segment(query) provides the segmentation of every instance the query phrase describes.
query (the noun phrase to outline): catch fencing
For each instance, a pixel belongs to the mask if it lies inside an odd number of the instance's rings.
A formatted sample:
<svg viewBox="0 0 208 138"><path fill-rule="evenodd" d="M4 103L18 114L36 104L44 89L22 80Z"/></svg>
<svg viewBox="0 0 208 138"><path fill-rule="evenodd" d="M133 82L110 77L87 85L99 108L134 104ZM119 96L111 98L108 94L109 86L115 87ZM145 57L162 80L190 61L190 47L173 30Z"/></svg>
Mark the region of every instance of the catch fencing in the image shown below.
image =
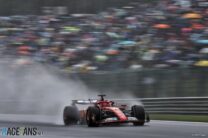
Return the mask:
<svg viewBox="0 0 208 138"><path fill-rule="evenodd" d="M179 68L175 69L173 68L171 69L148 69L133 71L124 71L98 72L71 74L71 77L74 78L79 79L89 87L101 93L114 93L118 95L121 93L131 94L135 97L144 98L150 98L173 97L201 97L208 96L208 68Z"/></svg>

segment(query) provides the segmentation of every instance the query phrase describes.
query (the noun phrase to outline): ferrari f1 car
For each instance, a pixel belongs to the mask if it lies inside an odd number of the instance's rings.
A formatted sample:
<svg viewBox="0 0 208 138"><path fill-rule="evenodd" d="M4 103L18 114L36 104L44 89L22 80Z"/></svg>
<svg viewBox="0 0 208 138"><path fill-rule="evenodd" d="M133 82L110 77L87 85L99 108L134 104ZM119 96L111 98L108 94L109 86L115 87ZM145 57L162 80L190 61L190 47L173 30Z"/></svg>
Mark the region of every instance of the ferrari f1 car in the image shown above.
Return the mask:
<svg viewBox="0 0 208 138"><path fill-rule="evenodd" d="M136 126L140 126L144 125L145 122L149 122L150 121L149 116L145 111L144 107L141 105L135 105L131 106L131 108L127 107L127 105L116 105L114 101L106 100L104 99L105 95L97 95L101 97L100 98L99 100L73 100L72 105L70 106L66 106L64 109L63 116L63 120L65 125L80 124L85 124L85 123L90 127L97 127L101 125L114 123L115 124L128 123L132 123ZM87 109L79 110L78 109L78 105L88 105Z"/></svg>

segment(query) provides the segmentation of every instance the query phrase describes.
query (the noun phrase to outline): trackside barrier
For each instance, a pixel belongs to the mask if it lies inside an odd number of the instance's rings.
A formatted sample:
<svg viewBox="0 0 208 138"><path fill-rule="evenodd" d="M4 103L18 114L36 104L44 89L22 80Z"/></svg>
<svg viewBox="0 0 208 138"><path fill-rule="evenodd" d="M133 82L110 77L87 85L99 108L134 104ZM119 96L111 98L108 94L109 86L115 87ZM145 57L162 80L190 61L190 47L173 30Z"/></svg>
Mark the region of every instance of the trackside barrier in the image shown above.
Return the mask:
<svg viewBox="0 0 208 138"><path fill-rule="evenodd" d="M157 113L158 114L178 114L197 115L208 115L208 97L177 97L173 98L147 98L141 99L144 105L146 110L151 114Z"/></svg>

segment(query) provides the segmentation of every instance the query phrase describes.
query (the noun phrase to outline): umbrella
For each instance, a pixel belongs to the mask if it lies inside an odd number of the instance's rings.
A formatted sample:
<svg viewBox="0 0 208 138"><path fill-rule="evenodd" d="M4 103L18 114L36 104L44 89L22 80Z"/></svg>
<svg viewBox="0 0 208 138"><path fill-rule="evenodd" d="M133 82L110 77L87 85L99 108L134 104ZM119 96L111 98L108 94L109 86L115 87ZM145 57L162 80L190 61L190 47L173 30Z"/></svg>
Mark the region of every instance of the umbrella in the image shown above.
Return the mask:
<svg viewBox="0 0 208 138"><path fill-rule="evenodd" d="M76 51L78 51L76 49L68 48L64 50L63 55L64 56L69 57L73 57L74 56Z"/></svg>
<svg viewBox="0 0 208 138"><path fill-rule="evenodd" d="M72 32L79 32L81 29L77 27L68 26L64 26L66 27L63 27L65 31Z"/></svg>
<svg viewBox="0 0 208 138"><path fill-rule="evenodd" d="M129 20L136 20L136 18L134 17L127 17L124 19Z"/></svg>
<svg viewBox="0 0 208 138"><path fill-rule="evenodd" d="M199 52L203 54L208 54L208 48L202 48Z"/></svg>
<svg viewBox="0 0 208 138"><path fill-rule="evenodd" d="M113 32L107 32L106 34L110 37L115 38L119 38L120 37L117 33Z"/></svg>
<svg viewBox="0 0 208 138"><path fill-rule="evenodd" d="M170 25L166 24L156 24L152 27L159 29L167 29L171 27Z"/></svg>
<svg viewBox="0 0 208 138"><path fill-rule="evenodd" d="M187 13L182 16L183 18L192 19L201 19L203 17L199 14L195 13Z"/></svg>
<svg viewBox="0 0 208 138"><path fill-rule="evenodd" d="M191 36L191 40L195 43L199 44L206 45L208 44L208 38L206 34L194 34L192 35Z"/></svg>
<svg viewBox="0 0 208 138"><path fill-rule="evenodd" d="M104 55L96 55L95 57L96 61L100 62L104 62L104 61L108 60L108 57Z"/></svg>
<svg viewBox="0 0 208 138"><path fill-rule="evenodd" d="M76 52L77 50L73 48L67 48L67 50L66 48L64 52Z"/></svg>
<svg viewBox="0 0 208 138"><path fill-rule="evenodd" d="M114 49L110 49L105 52L107 55L115 55L119 54L119 51Z"/></svg>
<svg viewBox="0 0 208 138"><path fill-rule="evenodd" d="M185 33L188 33L192 31L192 28L187 28L189 27L185 28L182 28L181 31Z"/></svg>
<svg viewBox="0 0 208 138"><path fill-rule="evenodd" d="M200 61L199 61L194 64L195 66L204 67L208 67L208 60L202 60Z"/></svg>
<svg viewBox="0 0 208 138"><path fill-rule="evenodd" d="M192 25L192 29L200 30L204 28L205 28L205 26L201 24L196 24L196 23Z"/></svg>
<svg viewBox="0 0 208 138"><path fill-rule="evenodd" d="M137 43L134 41L122 41L118 43L118 45L129 46L133 46Z"/></svg>
<svg viewBox="0 0 208 138"><path fill-rule="evenodd" d="M31 49L29 46L21 46L17 48L19 49L17 50L22 51L27 51Z"/></svg>
<svg viewBox="0 0 208 138"><path fill-rule="evenodd" d="M178 10L180 8L178 6L172 5L170 6L168 6L167 9L170 10Z"/></svg>
<svg viewBox="0 0 208 138"><path fill-rule="evenodd" d="M18 59L16 61L17 66L18 65L27 65L32 64L32 61L28 59L22 58Z"/></svg>
<svg viewBox="0 0 208 138"><path fill-rule="evenodd" d="M31 53L27 51L18 51L18 54L23 55L30 55Z"/></svg>

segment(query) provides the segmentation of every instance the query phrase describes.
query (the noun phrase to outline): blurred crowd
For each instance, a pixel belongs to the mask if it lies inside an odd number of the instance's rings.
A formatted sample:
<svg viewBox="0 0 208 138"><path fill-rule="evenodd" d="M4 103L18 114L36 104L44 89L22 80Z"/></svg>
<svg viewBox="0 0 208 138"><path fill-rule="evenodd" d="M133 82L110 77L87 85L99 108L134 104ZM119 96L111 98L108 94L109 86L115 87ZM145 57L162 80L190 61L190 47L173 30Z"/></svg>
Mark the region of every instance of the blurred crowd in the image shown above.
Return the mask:
<svg viewBox="0 0 208 138"><path fill-rule="evenodd" d="M208 67L208 5L206 0L159 0L158 2L140 3L133 3L121 8L111 8L97 14L75 14L59 16L51 15L36 16L36 15L0 17L0 55L11 55L21 57L29 57L41 63L48 63L68 72L76 71L79 72L84 72L98 70L110 71L114 70L150 68L164 68L202 66Z"/></svg>

